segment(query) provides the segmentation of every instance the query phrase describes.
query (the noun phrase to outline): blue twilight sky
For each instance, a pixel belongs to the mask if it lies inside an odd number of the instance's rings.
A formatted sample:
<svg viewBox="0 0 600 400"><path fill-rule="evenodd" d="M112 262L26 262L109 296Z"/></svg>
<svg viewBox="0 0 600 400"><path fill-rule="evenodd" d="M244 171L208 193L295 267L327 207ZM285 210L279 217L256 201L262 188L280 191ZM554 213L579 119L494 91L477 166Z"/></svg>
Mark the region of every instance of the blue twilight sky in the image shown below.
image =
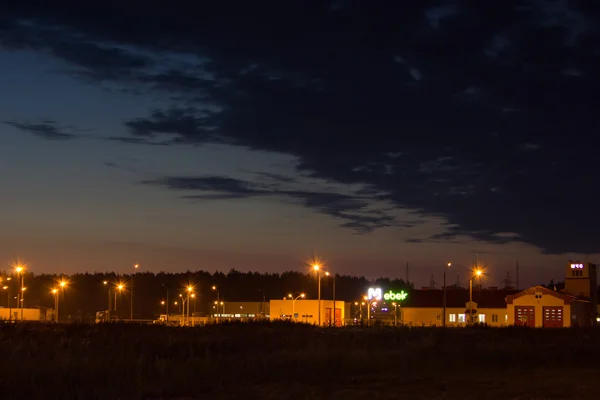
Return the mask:
<svg viewBox="0 0 600 400"><path fill-rule="evenodd" d="M3 211L0 215L0 258L7 265L21 258L33 272L128 271L134 262L151 271L220 270L297 271L315 253L325 259L333 271L370 276L405 276L405 263L410 265L410 279L424 286L433 273L440 282L444 263L453 261L463 282L477 255L489 268L490 284L498 284L519 260L522 285L563 279L563 265L569 258L598 261L597 162L596 140L599 79L594 72L600 61L597 6L584 9L569 1L501 1L474 6L458 0L409 2L385 7L369 2L339 1L317 5L300 1L204 5L175 10L150 5L147 9L93 10L80 5L63 9L32 0L0 11L0 176Z"/></svg>

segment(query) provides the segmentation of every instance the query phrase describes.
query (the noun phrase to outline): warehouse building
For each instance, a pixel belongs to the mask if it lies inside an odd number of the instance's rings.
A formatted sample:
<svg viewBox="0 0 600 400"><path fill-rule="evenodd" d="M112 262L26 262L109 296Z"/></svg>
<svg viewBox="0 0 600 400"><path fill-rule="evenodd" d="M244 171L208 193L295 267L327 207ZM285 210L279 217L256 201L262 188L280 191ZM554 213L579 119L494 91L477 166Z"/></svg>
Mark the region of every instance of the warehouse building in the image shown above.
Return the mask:
<svg viewBox="0 0 600 400"><path fill-rule="evenodd" d="M413 290L403 296L403 300L387 300L382 296L380 300L375 302L371 299L371 309L368 315L373 320L396 325L438 327L444 326L444 291L439 289L430 289L428 290ZM469 290L462 288L447 288L446 293L445 323L447 327L458 327L467 325L471 314L474 322L498 327L508 325L506 301L507 295L515 293L514 290L501 290L493 287L488 289L474 288L471 304ZM361 316L366 319L367 312L362 309ZM375 288L370 292L377 293L379 289Z"/></svg>
<svg viewBox="0 0 600 400"><path fill-rule="evenodd" d="M270 320L288 320L305 323L319 325L319 300L309 300L299 299L295 300L285 298L281 300L270 300ZM321 311L320 316L321 322L321 326L343 326L345 323L345 312L346 306L344 301L335 301L335 307L334 306L334 301L330 300L321 300L320 305ZM335 313L331 312L335 308Z"/></svg>
<svg viewBox="0 0 600 400"><path fill-rule="evenodd" d="M269 318L270 309L269 302L244 302L218 301L214 301L208 304L209 310L209 317L216 318Z"/></svg>
<svg viewBox="0 0 600 400"><path fill-rule="evenodd" d="M41 307L35 308L10 308L0 307L0 320L7 321L5 320L20 321L52 321L54 317L53 310Z"/></svg>

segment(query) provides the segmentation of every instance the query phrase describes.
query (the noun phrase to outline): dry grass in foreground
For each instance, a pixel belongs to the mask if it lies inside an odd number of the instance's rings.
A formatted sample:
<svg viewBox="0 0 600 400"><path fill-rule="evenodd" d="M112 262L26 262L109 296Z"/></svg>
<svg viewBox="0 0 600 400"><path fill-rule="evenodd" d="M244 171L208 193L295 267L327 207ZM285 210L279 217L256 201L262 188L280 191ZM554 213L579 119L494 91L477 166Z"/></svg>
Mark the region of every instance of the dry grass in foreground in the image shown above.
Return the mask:
<svg viewBox="0 0 600 400"><path fill-rule="evenodd" d="M171 328L159 326L118 325L0 325L0 381L3 399L172 399L176 398L249 399L399 399L597 399L600 392L597 367L600 356L600 330L461 329L417 328L395 329L359 328L325 329L286 323L247 323L217 325L204 328Z"/></svg>

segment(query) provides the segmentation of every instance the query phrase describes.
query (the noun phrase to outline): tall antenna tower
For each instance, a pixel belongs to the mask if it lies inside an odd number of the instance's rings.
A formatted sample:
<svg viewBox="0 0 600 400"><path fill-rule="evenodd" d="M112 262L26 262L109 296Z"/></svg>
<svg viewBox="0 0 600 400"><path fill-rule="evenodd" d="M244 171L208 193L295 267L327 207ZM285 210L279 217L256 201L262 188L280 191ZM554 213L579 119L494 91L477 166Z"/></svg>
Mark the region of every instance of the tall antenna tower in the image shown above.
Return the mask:
<svg viewBox="0 0 600 400"><path fill-rule="evenodd" d="M502 281L504 285L504 288L512 288L513 282L511 278L510 273L511 272L507 271L506 276L506 278Z"/></svg>
<svg viewBox="0 0 600 400"><path fill-rule="evenodd" d="M519 290L519 263L517 259L516 264L516 282L515 286L516 290Z"/></svg>
<svg viewBox="0 0 600 400"><path fill-rule="evenodd" d="M434 274L431 274L430 281L430 289L435 289L436 282L434 278Z"/></svg>

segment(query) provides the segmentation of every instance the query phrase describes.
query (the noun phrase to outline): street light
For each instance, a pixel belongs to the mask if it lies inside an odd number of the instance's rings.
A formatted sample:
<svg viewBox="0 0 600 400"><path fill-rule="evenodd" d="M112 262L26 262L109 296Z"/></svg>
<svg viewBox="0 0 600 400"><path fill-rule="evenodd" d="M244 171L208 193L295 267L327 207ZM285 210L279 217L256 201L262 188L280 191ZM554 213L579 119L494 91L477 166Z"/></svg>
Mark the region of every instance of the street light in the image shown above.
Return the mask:
<svg viewBox="0 0 600 400"><path fill-rule="evenodd" d="M446 274L447 270L451 267L452 263L448 262L446 267L444 268L443 281L443 311L442 326L446 328L446 311L447 297L446 278Z"/></svg>
<svg viewBox="0 0 600 400"><path fill-rule="evenodd" d="M103 285L109 289L107 289L108 295L108 296L107 315L106 317L108 323L109 321L110 323L110 317L111 301L111 297L110 288L108 285L108 281L104 280L106 281L103 281Z"/></svg>
<svg viewBox="0 0 600 400"><path fill-rule="evenodd" d="M166 321L168 324L169 320L169 291L168 287L164 284L160 285L166 290L166 306L167 304L166 311Z"/></svg>
<svg viewBox="0 0 600 400"><path fill-rule="evenodd" d="M58 298L60 295L61 290L63 294L63 301L64 299L64 291L68 284L68 281L64 279L61 279L58 283L60 290L57 288L52 289L55 290L56 290L56 297L57 295L56 304L56 321L58 324Z"/></svg>
<svg viewBox="0 0 600 400"><path fill-rule="evenodd" d="M117 284L116 289L114 292L114 305L115 317L118 318L117 306L117 302L118 300L117 295L121 293L124 290L125 286L124 284L120 283L121 284Z"/></svg>
<svg viewBox="0 0 600 400"><path fill-rule="evenodd" d="M473 322L473 312L472 297L472 293L473 279L476 278L480 278L484 272L480 269L475 269L472 276L470 277L469 282L469 321L471 325Z"/></svg>
<svg viewBox="0 0 600 400"><path fill-rule="evenodd" d="M318 325L321 326L321 278L320 267L317 263L313 265L313 270L315 271L317 275L318 287Z"/></svg>
<svg viewBox="0 0 600 400"><path fill-rule="evenodd" d="M300 298L305 298L305 294L303 293L302 293L296 297L294 297L291 293L287 295L289 296L288 297L292 299L292 317L295 318L295 301Z"/></svg>
<svg viewBox="0 0 600 400"><path fill-rule="evenodd" d="M18 300L18 307L20 307L21 311L21 321L23 321L23 317L24 295L24 267L20 265L15 266L15 271L17 274L18 278L20 278L20 283L21 287L20 288Z"/></svg>
<svg viewBox="0 0 600 400"><path fill-rule="evenodd" d="M10 286L3 286L2 288L3 290L7 290L7 296L8 294L7 301L7 308L10 307L10 292L8 291L9 287ZM9 318L10 316L10 311L9 313Z"/></svg>
<svg viewBox="0 0 600 400"><path fill-rule="evenodd" d="M189 325L189 320L190 302L190 295L192 294L193 290L193 286L189 285L188 286L186 289L187 291L187 302L186 321L186 325Z"/></svg>
<svg viewBox="0 0 600 400"><path fill-rule="evenodd" d="M374 298L371 300L368 299L368 296L365 296L363 297L366 303L367 307L367 325L371 326L370 325L370 316L371 306L377 303L378 299L376 298Z"/></svg>
<svg viewBox="0 0 600 400"><path fill-rule="evenodd" d="M325 273L326 276L332 276L333 278L333 295L332 293L333 301L333 312L331 316L330 314L330 326L337 325L336 322L336 315L335 317L336 309L336 304L335 293L336 295L335 286L335 282L336 282L335 278L335 274L330 274L327 270ZM332 323L333 320L333 325Z"/></svg>
<svg viewBox="0 0 600 400"><path fill-rule="evenodd" d="M10 282L7 283L9 284L5 286L4 285L3 290L7 290L7 306L9 310L9 314L8 318L9 322L12 318L12 311L11 292L11 287ZM11 281L12 278L10 276L6 278L7 281Z"/></svg>
<svg viewBox="0 0 600 400"><path fill-rule="evenodd" d="M214 303L217 304L217 306L220 300L220 293L217 287L218 286L213 285L211 288L212 291L216 291L217 295L217 301ZM217 320L219 319L218 306L217 308Z"/></svg>
<svg viewBox="0 0 600 400"><path fill-rule="evenodd" d="M58 323L58 311L59 295L58 297L59 290L55 288L54 287L51 291L54 296L55 307L55 311L54 316L55 323Z"/></svg>
<svg viewBox="0 0 600 400"><path fill-rule="evenodd" d="M136 272L136 271L139 267L138 263L133 266L133 272L131 276L130 301L130 321L133 321L133 294L134 280L134 276Z"/></svg>
<svg viewBox="0 0 600 400"><path fill-rule="evenodd" d="M394 325L396 328L397 324L397 312L398 304L396 303L392 303L392 306L393 304L395 310L394 315Z"/></svg>

